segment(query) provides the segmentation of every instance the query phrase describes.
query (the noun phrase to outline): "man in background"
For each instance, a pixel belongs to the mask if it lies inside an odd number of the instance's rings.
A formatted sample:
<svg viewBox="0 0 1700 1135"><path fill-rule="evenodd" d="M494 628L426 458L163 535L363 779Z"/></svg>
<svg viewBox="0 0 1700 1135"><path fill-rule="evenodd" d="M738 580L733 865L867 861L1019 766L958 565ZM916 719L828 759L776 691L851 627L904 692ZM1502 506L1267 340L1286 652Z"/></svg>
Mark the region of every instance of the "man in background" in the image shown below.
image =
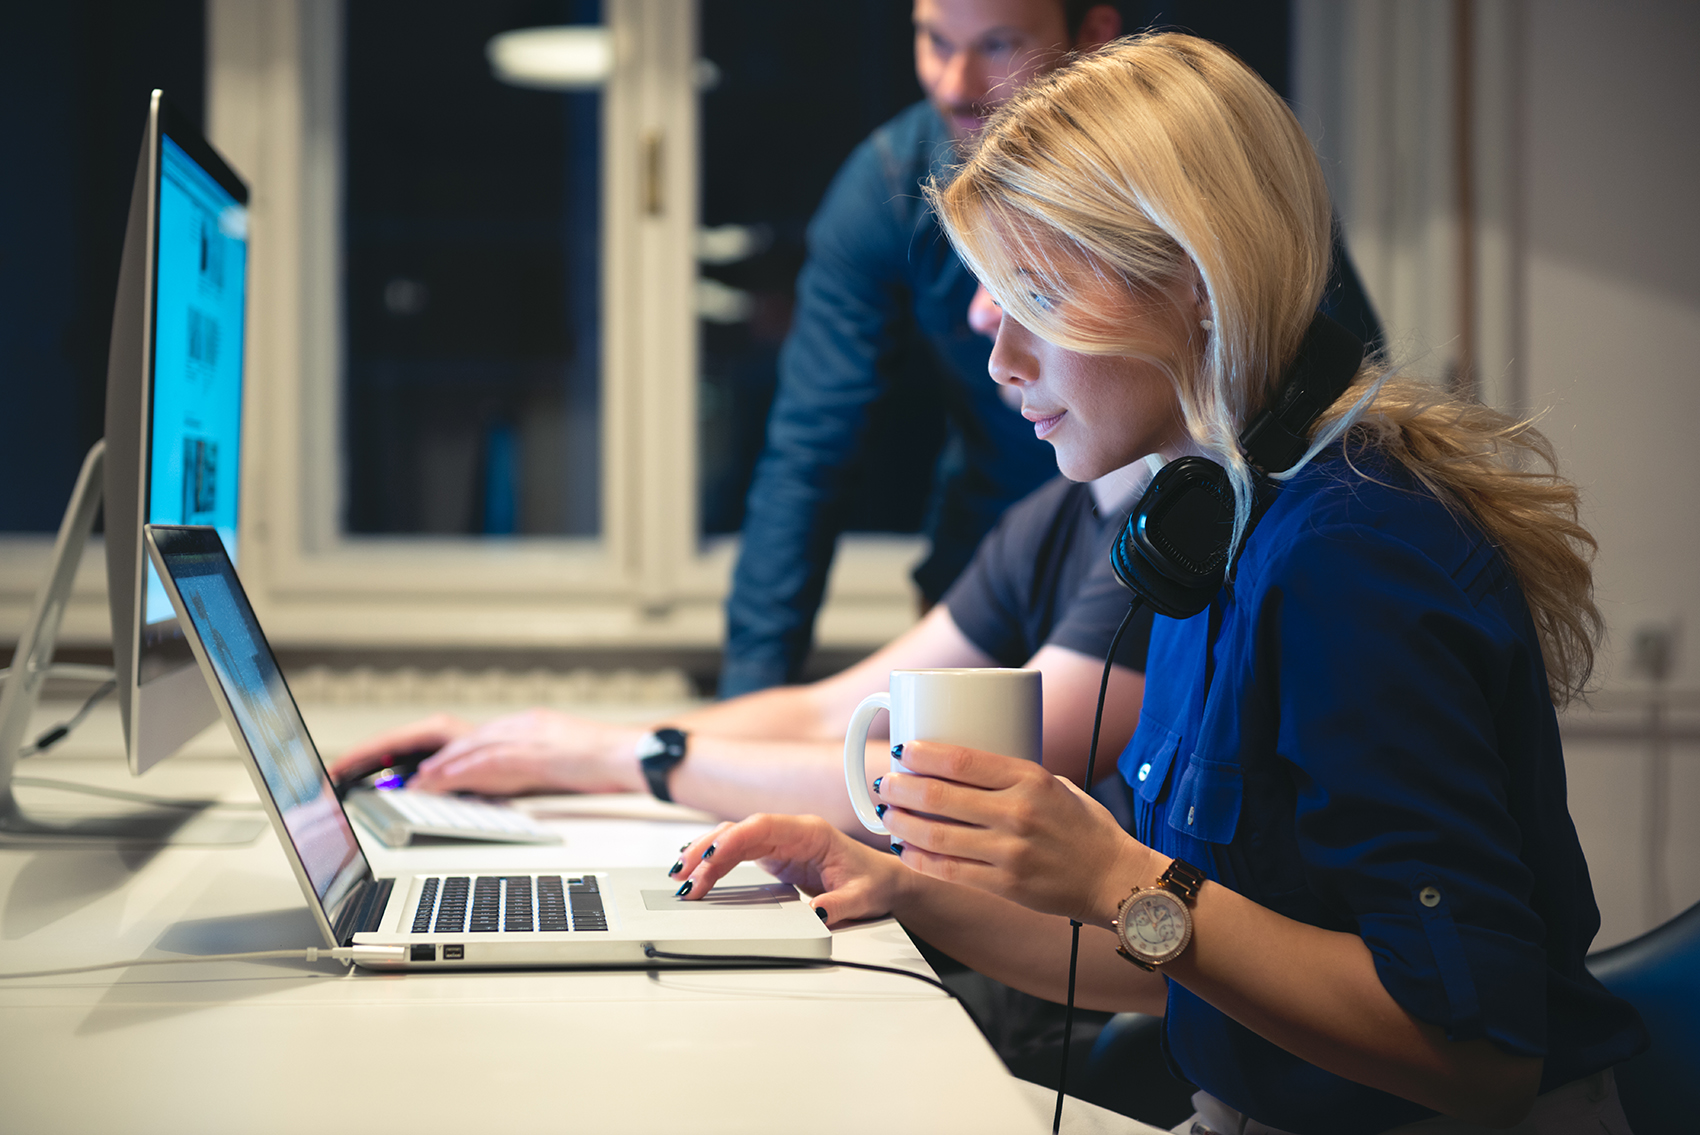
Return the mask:
<svg viewBox="0 0 1700 1135"><path fill-rule="evenodd" d="M915 72L926 98L877 128L850 156L834 178L808 229L808 258L797 280L795 316L779 358L778 386L750 493L727 615L728 634L720 682L723 697L797 680L806 657L840 528L846 473L860 450L870 407L885 392L887 360L905 340L930 359L953 439L935 477L930 553L914 573L925 606L939 600L1003 510L1056 474L1054 457L986 377L989 343L969 328L966 316L976 285L921 202L920 184L948 169L994 109L1027 82L1060 64L1071 50L1089 50L1121 34L1122 22L1116 7L1082 0L915 0Z"/></svg>

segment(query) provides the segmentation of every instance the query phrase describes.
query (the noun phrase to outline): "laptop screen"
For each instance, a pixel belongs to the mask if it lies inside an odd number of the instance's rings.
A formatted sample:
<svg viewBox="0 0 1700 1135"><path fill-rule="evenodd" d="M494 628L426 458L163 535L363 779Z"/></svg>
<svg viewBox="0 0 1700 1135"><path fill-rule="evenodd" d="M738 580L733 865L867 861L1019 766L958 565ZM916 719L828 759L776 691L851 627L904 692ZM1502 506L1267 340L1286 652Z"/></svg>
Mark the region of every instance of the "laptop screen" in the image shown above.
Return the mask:
<svg viewBox="0 0 1700 1135"><path fill-rule="evenodd" d="M276 807L291 843L328 919L349 890L370 874L369 868L223 546L214 528L150 527L166 569L182 599L193 635L199 640Z"/></svg>

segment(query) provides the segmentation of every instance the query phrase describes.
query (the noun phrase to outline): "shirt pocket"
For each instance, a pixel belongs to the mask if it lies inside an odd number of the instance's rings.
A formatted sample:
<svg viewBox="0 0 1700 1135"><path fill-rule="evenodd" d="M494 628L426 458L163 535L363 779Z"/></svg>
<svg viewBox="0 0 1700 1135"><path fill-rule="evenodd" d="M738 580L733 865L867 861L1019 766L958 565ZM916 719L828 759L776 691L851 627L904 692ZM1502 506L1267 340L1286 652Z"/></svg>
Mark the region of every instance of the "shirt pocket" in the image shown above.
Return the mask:
<svg viewBox="0 0 1700 1135"><path fill-rule="evenodd" d="M1239 764L1209 760L1193 755L1184 770L1169 807L1168 821L1171 828L1192 838L1210 843L1224 845L1231 843L1237 829L1243 803L1243 774Z"/></svg>
<svg viewBox="0 0 1700 1135"><path fill-rule="evenodd" d="M1167 783L1169 770L1180 744L1180 733L1170 730L1161 730L1156 736L1154 745L1135 755L1134 761L1128 764L1130 782L1137 798L1145 806L1153 806L1161 800Z"/></svg>

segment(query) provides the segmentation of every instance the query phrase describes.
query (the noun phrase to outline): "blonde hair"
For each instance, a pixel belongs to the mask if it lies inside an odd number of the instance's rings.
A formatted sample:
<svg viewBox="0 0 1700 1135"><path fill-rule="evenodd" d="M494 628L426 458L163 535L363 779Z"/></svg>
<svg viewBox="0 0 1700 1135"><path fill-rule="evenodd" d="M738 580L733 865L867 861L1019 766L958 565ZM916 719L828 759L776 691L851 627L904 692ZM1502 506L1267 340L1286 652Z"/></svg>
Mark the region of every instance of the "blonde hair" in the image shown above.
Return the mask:
<svg viewBox="0 0 1700 1135"><path fill-rule="evenodd" d="M1331 204L1313 149L1285 102L1230 52L1195 37L1165 33L1122 39L1031 84L998 111L949 183L929 185L927 195L958 253L1000 302L1006 315L1058 345L1087 353L1129 356L1155 365L1174 382L1186 428L1196 444L1226 467L1238 504L1233 544L1238 546L1249 516L1254 477L1237 438L1294 357L1322 296L1331 254ZM1347 454L1368 445L1392 457L1448 506L1470 515L1499 549L1524 590L1538 631L1555 704L1584 690L1602 621L1592 599L1592 539L1577 521L1577 493L1555 473L1550 444L1533 428L1420 381L1391 375L1373 358L1315 428L1312 452L1344 434ZM1213 327L1201 342L1190 287L1196 282ZM1144 308L1145 319L1117 318L1121 298ZM1191 347L1174 358L1176 340Z"/></svg>

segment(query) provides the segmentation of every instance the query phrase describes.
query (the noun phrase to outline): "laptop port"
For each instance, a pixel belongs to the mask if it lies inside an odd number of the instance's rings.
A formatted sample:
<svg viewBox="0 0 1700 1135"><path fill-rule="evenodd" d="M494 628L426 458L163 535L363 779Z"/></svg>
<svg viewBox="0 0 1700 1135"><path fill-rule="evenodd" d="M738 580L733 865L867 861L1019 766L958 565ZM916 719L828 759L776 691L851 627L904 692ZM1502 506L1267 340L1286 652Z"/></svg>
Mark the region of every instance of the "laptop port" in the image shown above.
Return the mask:
<svg viewBox="0 0 1700 1135"><path fill-rule="evenodd" d="M432 944L415 944L410 946L410 960L414 962L434 962L436 958L436 946Z"/></svg>
<svg viewBox="0 0 1700 1135"><path fill-rule="evenodd" d="M458 944L445 944L443 948L443 960L447 961L452 960L462 960L464 957L464 945Z"/></svg>

